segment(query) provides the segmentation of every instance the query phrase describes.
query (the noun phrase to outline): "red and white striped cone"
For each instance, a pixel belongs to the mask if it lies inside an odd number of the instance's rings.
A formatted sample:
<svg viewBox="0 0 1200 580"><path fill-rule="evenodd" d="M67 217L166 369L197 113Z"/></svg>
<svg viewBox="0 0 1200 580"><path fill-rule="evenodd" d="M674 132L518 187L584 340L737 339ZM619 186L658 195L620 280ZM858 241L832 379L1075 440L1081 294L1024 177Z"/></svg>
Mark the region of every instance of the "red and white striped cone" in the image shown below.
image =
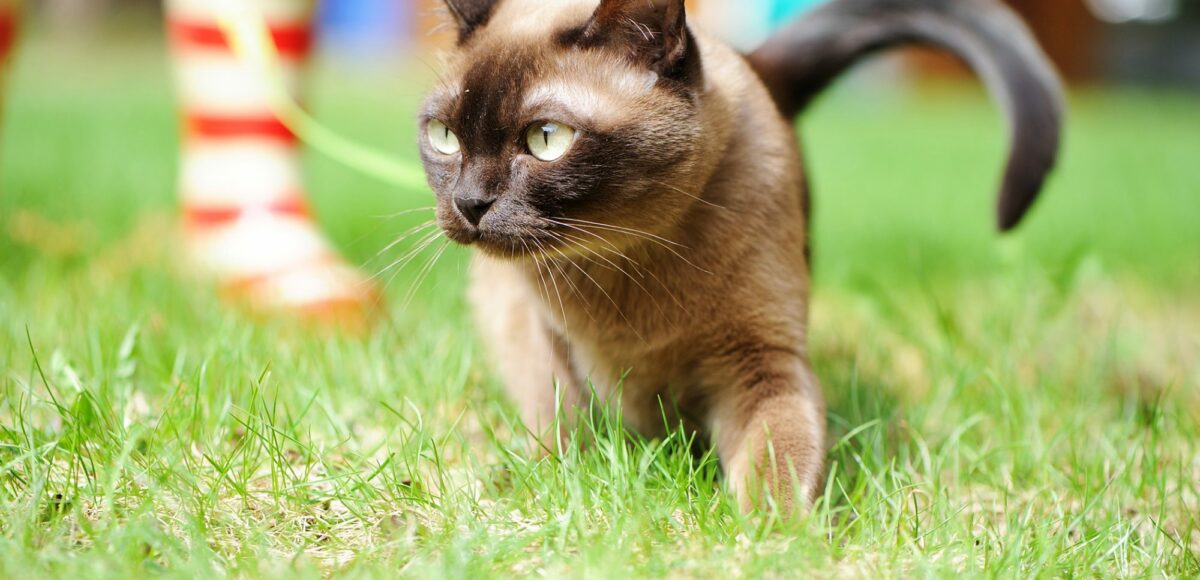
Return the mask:
<svg viewBox="0 0 1200 580"><path fill-rule="evenodd" d="M167 2L167 24L183 112L185 133L180 183L187 245L194 260L218 278L226 292L258 309L291 311L332 322L359 326L379 300L374 286L335 252L312 220L304 200L297 139L271 112L271 82L252 64L241 61L233 52L219 24L214 0L171 0ZM251 0L267 22L279 54L284 77L293 95L297 94L312 44L312 3L304 0Z"/></svg>
<svg viewBox="0 0 1200 580"><path fill-rule="evenodd" d="M0 105L3 105L6 86L6 78L16 41L19 22L19 12L20 4L18 0L0 0Z"/></svg>

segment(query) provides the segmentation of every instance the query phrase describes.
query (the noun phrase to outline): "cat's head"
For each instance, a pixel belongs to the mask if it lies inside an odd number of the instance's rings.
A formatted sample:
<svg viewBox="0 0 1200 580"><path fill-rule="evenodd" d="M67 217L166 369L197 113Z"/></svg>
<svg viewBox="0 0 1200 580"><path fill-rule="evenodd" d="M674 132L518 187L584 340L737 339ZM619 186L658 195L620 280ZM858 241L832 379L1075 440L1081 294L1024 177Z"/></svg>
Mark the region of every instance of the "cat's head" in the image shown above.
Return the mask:
<svg viewBox="0 0 1200 580"><path fill-rule="evenodd" d="M452 241L476 245L491 255L514 257L614 242L635 231L656 234L679 219L695 199L685 186L696 165L700 138L699 95L703 82L698 48L685 23L683 0L601 0L513 0L445 0L458 28L458 43L438 84L425 101L420 117L421 154L429 182L437 196L439 225Z"/></svg>

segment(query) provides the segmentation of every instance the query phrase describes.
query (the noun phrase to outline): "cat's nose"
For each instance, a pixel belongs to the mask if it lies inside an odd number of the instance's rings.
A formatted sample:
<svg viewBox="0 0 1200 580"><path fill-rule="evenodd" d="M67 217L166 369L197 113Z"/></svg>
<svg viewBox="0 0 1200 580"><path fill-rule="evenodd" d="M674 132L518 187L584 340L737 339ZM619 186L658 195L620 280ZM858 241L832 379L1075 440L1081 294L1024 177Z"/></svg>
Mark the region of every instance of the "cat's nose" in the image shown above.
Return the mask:
<svg viewBox="0 0 1200 580"><path fill-rule="evenodd" d="M455 198L455 205L462 216L469 221L472 225L477 226L482 218L487 212L493 204L494 200L490 200L479 197L471 197L463 196Z"/></svg>

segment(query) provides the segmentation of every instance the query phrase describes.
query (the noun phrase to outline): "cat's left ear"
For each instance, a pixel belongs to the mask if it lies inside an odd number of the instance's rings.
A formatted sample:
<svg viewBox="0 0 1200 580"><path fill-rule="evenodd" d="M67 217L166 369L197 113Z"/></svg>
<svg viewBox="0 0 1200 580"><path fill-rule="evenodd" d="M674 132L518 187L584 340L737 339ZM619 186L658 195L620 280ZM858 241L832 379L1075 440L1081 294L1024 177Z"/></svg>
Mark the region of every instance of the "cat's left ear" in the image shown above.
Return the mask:
<svg viewBox="0 0 1200 580"><path fill-rule="evenodd" d="M684 0L603 0L586 25L575 32L578 36L574 40L584 46L605 46L623 52L626 56L665 77L675 77L685 74L684 64L687 59L690 42L686 21Z"/></svg>
<svg viewBox="0 0 1200 580"><path fill-rule="evenodd" d="M457 24L459 33L457 42L461 45L466 42L475 31L485 25L490 18L498 0L444 0L448 10Z"/></svg>

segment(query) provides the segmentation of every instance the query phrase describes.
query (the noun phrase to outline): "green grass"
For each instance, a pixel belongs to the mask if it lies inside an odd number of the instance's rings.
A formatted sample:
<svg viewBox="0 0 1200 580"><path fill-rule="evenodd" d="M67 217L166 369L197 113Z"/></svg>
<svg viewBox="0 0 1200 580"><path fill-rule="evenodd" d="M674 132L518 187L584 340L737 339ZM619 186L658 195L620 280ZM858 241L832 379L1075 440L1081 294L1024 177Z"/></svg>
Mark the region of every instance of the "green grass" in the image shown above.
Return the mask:
<svg viewBox="0 0 1200 580"><path fill-rule="evenodd" d="M998 116L977 90L953 86L907 98L871 98L850 89L821 104L804 129L818 192L812 354L830 402L830 479L820 505L802 522L740 515L725 495L713 460L691 458L679 433L662 442L637 439L603 416L584 429L592 444L553 460L534 460L472 333L462 296L466 253L449 252L404 308L420 262L391 279L389 316L367 337L316 336L282 322L255 322L228 309L177 259L173 217L176 131L165 66L137 47L88 50L31 46L19 61L6 113L0 170L0 577L56 576L211 575L506 576L517 573L598 577L773 575L1094 576L1200 575L1200 103L1188 94L1086 91L1074 97L1065 161L1026 227L1004 239L992 230L992 193L1004 146ZM396 191L313 154L308 165L316 210L347 255L376 271L401 251L376 257L383 245L424 216L379 217L430 203L423 195ZM368 78L321 68L312 102L318 116L354 139L413 157L412 116L429 74L419 67Z"/></svg>

